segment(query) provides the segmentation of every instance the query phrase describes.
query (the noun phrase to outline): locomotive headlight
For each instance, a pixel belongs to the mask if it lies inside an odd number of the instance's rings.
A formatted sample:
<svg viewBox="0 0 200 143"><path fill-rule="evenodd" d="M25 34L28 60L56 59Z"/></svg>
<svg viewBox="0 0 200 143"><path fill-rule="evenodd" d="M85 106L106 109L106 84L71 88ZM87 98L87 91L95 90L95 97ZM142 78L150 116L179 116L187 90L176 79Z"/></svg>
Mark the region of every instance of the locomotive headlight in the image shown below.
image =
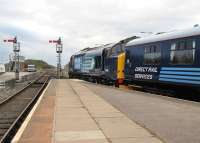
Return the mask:
<svg viewBox="0 0 200 143"><path fill-rule="evenodd" d="M128 65L130 62L130 60L128 58L126 62L127 62Z"/></svg>
<svg viewBox="0 0 200 143"><path fill-rule="evenodd" d="M126 62L129 67L131 67L131 64L130 59L127 59Z"/></svg>

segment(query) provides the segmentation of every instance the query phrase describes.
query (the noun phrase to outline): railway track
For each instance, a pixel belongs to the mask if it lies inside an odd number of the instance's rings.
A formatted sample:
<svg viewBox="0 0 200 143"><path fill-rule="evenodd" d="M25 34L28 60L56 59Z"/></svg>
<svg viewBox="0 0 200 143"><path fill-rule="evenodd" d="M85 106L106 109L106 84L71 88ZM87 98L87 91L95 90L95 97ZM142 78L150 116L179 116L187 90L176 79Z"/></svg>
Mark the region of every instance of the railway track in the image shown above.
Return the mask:
<svg viewBox="0 0 200 143"><path fill-rule="evenodd" d="M49 80L50 76L46 74L41 75L39 78L32 82L24 88L14 95L0 102L0 142L4 143L11 142L12 139L21 125L24 120L33 106L36 102L39 97L46 86Z"/></svg>

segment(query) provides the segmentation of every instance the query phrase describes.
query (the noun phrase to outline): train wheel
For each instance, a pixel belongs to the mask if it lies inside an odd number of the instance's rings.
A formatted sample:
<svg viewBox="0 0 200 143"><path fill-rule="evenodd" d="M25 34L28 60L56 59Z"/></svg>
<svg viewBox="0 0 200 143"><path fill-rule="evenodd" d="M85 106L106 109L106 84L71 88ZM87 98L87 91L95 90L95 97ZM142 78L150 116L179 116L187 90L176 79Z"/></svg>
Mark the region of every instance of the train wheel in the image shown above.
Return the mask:
<svg viewBox="0 0 200 143"><path fill-rule="evenodd" d="M97 84L100 84L100 80L97 78L96 80Z"/></svg>
<svg viewBox="0 0 200 143"><path fill-rule="evenodd" d="M115 81L115 87L119 88L119 82L117 81Z"/></svg>

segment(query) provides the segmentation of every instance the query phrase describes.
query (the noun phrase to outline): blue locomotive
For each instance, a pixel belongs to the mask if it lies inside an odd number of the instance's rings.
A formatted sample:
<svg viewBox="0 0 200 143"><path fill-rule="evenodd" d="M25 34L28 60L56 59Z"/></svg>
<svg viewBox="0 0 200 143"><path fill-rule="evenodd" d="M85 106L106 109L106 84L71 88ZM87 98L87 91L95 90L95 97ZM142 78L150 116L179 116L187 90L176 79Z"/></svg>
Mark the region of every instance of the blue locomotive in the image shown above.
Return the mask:
<svg viewBox="0 0 200 143"><path fill-rule="evenodd" d="M92 79L92 80L100 83L109 82L117 86L120 84L138 84L142 85L149 84L150 86L155 85L177 85L197 87L200 86L200 27L194 27L194 28L183 30L179 30L171 32L165 33L161 33L141 38L135 36L119 42L115 44L110 44L98 47L85 49L76 54L71 57L69 65L69 77L75 77L85 79Z"/></svg>
<svg viewBox="0 0 200 143"><path fill-rule="evenodd" d="M99 83L110 84L117 86L118 86L123 83L124 79L124 75L125 57L125 52L124 48L127 42L131 41L133 39L139 38L135 36L132 37L128 38L120 41L116 43L108 44L97 47L89 48L84 49L77 53L71 56L69 64L69 77L72 78L78 78L87 80Z"/></svg>
<svg viewBox="0 0 200 143"><path fill-rule="evenodd" d="M77 53L72 56L71 57L69 65L69 78L77 78L86 80L99 83L110 84L116 84L120 78L119 74L123 72L122 71L117 73L117 63L121 53L124 53L124 50L118 46L122 44L117 43L119 44L109 44L97 47L89 48L84 49ZM123 60L125 59L124 57ZM124 70L124 65L123 68Z"/></svg>

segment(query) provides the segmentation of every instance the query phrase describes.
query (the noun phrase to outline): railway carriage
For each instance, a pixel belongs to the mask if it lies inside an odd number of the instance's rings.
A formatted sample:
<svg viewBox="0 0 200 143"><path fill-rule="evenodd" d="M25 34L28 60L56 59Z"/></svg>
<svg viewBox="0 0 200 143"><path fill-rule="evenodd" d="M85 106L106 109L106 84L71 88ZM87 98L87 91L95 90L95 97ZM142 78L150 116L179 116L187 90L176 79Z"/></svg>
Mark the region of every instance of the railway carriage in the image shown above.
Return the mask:
<svg viewBox="0 0 200 143"><path fill-rule="evenodd" d="M110 44L94 48L83 50L77 54L73 55L70 60L69 69L69 73L70 77L73 77L85 79L90 79L95 82L116 84L114 85L118 86L123 83L126 84L134 84L155 86L159 85L165 85L170 86L179 85L179 87L185 86L194 87L200 87L200 27L193 27L195 28L183 30L159 34L153 35L146 37L142 38L134 37L121 41L115 44Z"/></svg>
<svg viewBox="0 0 200 143"><path fill-rule="evenodd" d="M176 31L162 34L159 34L139 39L134 40L130 42L126 45L125 75L125 84L138 84L145 85L143 84L158 85L162 84L167 85L176 85L198 87L200 86L200 27L193 27L195 28L180 31Z"/></svg>

